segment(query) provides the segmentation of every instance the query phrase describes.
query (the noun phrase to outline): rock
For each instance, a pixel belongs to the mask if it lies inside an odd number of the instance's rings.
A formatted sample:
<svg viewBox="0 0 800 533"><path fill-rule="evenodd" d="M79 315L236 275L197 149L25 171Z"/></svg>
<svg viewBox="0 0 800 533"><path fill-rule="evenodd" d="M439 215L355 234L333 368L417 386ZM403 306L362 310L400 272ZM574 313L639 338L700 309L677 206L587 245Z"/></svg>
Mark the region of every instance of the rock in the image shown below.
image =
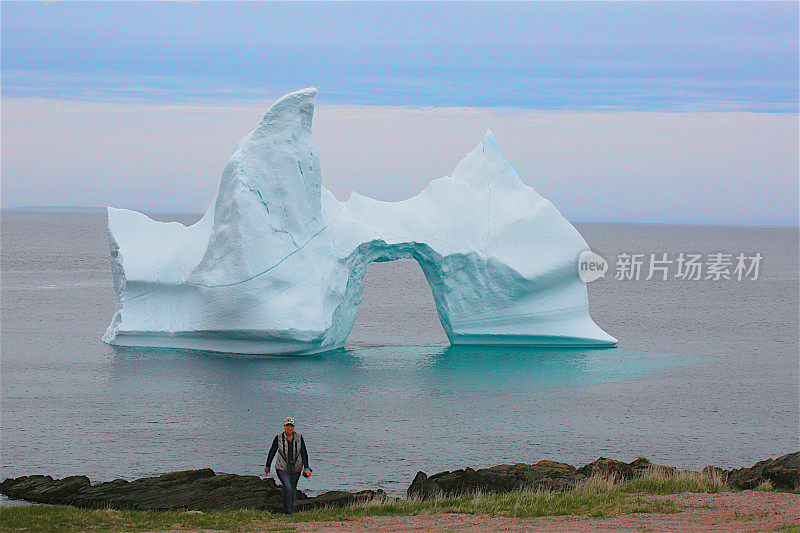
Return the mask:
<svg viewBox="0 0 800 533"><path fill-rule="evenodd" d="M305 510L326 507L342 507L356 503L368 501L375 499L387 500L389 498L384 491L380 490L366 490L353 493L342 491L328 491L317 496L297 501L295 505L295 511Z"/></svg>
<svg viewBox="0 0 800 533"><path fill-rule="evenodd" d="M668 476L676 475L679 471L677 468L652 463L648 459L640 457L628 464L631 466L633 473L633 477L640 477L652 473Z"/></svg>
<svg viewBox="0 0 800 533"><path fill-rule="evenodd" d="M170 473L159 476L138 479L130 482L122 479L90 485L89 479L84 476L74 476L55 481L49 476L29 476L13 479L6 479L0 486L0 492L11 498L44 503L71 505L86 508L106 508L141 510L165 510L180 509L199 510L222 509L261 509L279 512L282 507L281 489L273 479L263 479L256 476L243 476L231 474L216 474L212 469L204 469ZM305 499L306 495L298 490L298 499Z"/></svg>
<svg viewBox="0 0 800 533"><path fill-rule="evenodd" d="M420 499L429 499L435 497L440 491L437 484L433 481L429 481L427 476L424 472L418 471L407 491L407 497L414 497Z"/></svg>
<svg viewBox="0 0 800 533"><path fill-rule="evenodd" d="M257 509L280 512L282 508L282 490L273 479L231 474L216 474L211 468L166 474L129 481L121 479L92 485L86 476L72 476L57 480L49 476L36 475L5 479L0 485L0 493L10 498L39 503L70 505L87 508L107 508L141 510L172 510ZM578 469L568 464L544 460L532 465L523 463L501 465L477 470L471 468L437 473L429 477L424 472L418 472L407 491L409 497L428 499L438 495L451 496L474 492L499 493L521 490L541 490L562 491L571 489L582 480L595 475L613 477L621 482L655 471L669 476L679 472L676 468L653 464L643 457L627 463L606 458L601 458ZM703 469L703 474L716 474L735 488L748 490L768 481L777 489L794 489L800 487L800 451L777 458L758 462L753 467L727 471L710 465ZM391 500L382 490L366 490L358 492L330 491L309 499L302 491L297 491L296 510L326 507L339 507L377 498Z"/></svg>
<svg viewBox="0 0 800 533"><path fill-rule="evenodd" d="M185 509L199 510L220 509L240 509L244 508L280 511L282 504L281 490L273 479L262 479L257 476L243 476L231 474L216 474L210 469L170 473L157 477L143 478L130 482L119 480L95 485L76 495L70 504L82 507L109 507L121 509L156 510Z"/></svg>
<svg viewBox="0 0 800 533"><path fill-rule="evenodd" d="M596 476L610 478L617 480L625 480L632 479L633 475L633 469L630 464L607 458L601 457L595 461L584 466L578 469L578 473L586 477Z"/></svg>
<svg viewBox="0 0 800 533"><path fill-rule="evenodd" d="M641 457L629 463L603 457L578 469L568 464L551 461L540 461L533 465L520 463L513 465L501 465L489 468L476 470L470 469L442 472L429 477L423 472L418 472L407 491L407 496L423 499L428 499L439 495L450 496L479 491L484 492L508 492L520 489L562 491L571 489L584 479L594 476L612 478L617 481L626 481L652 473L656 473L666 476L676 475L680 472L677 468L655 464L649 460ZM771 479L776 487L786 481L774 481L793 475L797 478L797 465L793 471L791 465L798 463L785 460L787 456L776 461L774 466L771 462L764 466L765 471L773 472Z"/></svg>
<svg viewBox="0 0 800 533"><path fill-rule="evenodd" d="M630 463L626 463L611 459L601 457L601 458L578 469L578 473L586 477L598 476L603 477L612 478L617 481L625 481L646 475L652 472L664 475L675 475L678 471L676 468L655 464L643 457L638 458Z"/></svg>
<svg viewBox="0 0 800 533"><path fill-rule="evenodd" d="M22 499L33 502L40 503L56 504L69 499L82 490L90 486L90 480L85 476L72 476L57 480L49 476L33 475L35 476L25 476L14 479L7 479L0 483L0 492L12 499Z"/></svg>
<svg viewBox="0 0 800 533"><path fill-rule="evenodd" d="M578 476L574 466L550 461L540 461L533 465L519 463L512 465L500 465L489 468L476 470L469 468L461 470L442 472L429 477L419 471L407 492L408 496L425 499L440 495L451 496L479 491L497 493L519 490L567 490L573 487L582 476Z"/></svg>
<svg viewBox="0 0 800 533"><path fill-rule="evenodd" d="M231 474L216 474L211 468L171 473L129 481L121 479L91 485L86 476L74 476L55 481L51 476L26 476L14 479L7 479L0 484L0 492L10 498L42 503L69 505L85 508L106 508L140 510L186 510L197 513L205 510L220 509L259 509L280 513L282 509L282 489L273 479ZM377 498L390 499L383 490L366 490L358 492L330 491L309 499L302 491L297 491L296 510L326 507L339 507Z"/></svg>
<svg viewBox="0 0 800 533"><path fill-rule="evenodd" d="M762 483L767 481L771 482L774 488L788 490L800 487L800 452L796 452L774 459L768 459L757 463L752 467L732 470L727 472L727 482L735 488L743 490L753 489Z"/></svg>

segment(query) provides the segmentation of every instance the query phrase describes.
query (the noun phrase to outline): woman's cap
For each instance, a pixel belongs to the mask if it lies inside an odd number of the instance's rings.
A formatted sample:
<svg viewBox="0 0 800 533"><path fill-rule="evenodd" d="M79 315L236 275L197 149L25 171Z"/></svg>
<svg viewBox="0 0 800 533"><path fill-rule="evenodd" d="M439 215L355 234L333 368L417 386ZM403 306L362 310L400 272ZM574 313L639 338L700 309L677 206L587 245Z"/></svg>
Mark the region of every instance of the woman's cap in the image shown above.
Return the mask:
<svg viewBox="0 0 800 533"><path fill-rule="evenodd" d="M284 425L295 425L295 422L293 418L291 417L286 417L284 420Z"/></svg>

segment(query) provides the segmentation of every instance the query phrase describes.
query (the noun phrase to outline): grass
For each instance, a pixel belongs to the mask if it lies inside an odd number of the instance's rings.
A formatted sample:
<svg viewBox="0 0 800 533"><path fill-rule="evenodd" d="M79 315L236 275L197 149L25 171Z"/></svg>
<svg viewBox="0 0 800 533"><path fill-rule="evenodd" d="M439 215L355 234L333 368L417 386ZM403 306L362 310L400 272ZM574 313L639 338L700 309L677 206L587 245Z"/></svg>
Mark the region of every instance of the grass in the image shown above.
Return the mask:
<svg viewBox="0 0 800 533"><path fill-rule="evenodd" d="M773 485L771 481L770 480L766 480L752 490L757 491L770 492L775 490Z"/></svg>
<svg viewBox="0 0 800 533"><path fill-rule="evenodd" d="M297 513L291 518L301 521L346 520L368 516L399 516L448 513L475 514L513 518L532 518L544 516L569 515L589 516L602 518L637 512L676 512L679 506L669 501L648 501L640 496L627 494L595 483L587 483L569 491L561 492L539 491L520 491L501 494L483 493L470 494L459 497L441 497L423 501L414 499L408 499L396 502L375 500L345 508L327 508Z"/></svg>
<svg viewBox="0 0 800 533"><path fill-rule="evenodd" d="M632 513L670 513L680 511L683 507L669 500L645 499L644 494L673 494L685 492L712 492L733 491L718 476L689 472L667 475L654 471L638 479L620 483L612 479L597 477L590 478L572 490L563 492L537 491L523 491L501 494L468 494L458 497L441 497L423 501L412 498L398 501L378 499L342 508L327 508L298 512L290 517L257 510L211 511L199 514L176 511L163 512L149 511L89 510L60 506L29 506L0 508L0 532L142 531L199 529L234 531L295 531L294 523L314 521L345 521L371 516L403 516L448 513L474 514L518 519L560 515L571 515L603 518ZM757 490L772 490L771 485L763 484Z"/></svg>
<svg viewBox="0 0 800 533"><path fill-rule="evenodd" d="M93 531L127 532L181 529L192 529L221 530L238 532L247 531L295 531L294 527L288 524L276 522L272 514L261 511L240 510L236 511L215 511L202 514L191 514L181 511L126 511L106 509L98 510L91 510L62 506L36 506L13 507L0 508L0 532L54 532L59 533Z"/></svg>
<svg viewBox="0 0 800 533"><path fill-rule="evenodd" d="M409 499L400 501L376 500L342 508L325 508L299 512L287 517L263 511L210 511L199 515L176 511L165 512L145 511L89 510L60 506L28 506L0 508L0 532L22 531L31 532L113 531L137 531L203 529L234 531L294 531L293 523L315 521L345 521L370 516L403 516L448 513L474 514L515 518L528 518L557 515L579 515L603 518L630 513L653 512L676 512L679 508L675 503L667 501L652 502L643 498L587 484L568 492L525 491L502 494L472 494L454 498L436 498L424 501Z"/></svg>
<svg viewBox="0 0 800 533"><path fill-rule="evenodd" d="M673 475L668 475L656 470L652 470L641 477L622 483L618 490L631 493L664 494L676 494L685 492L704 493L729 492L735 490L727 485L717 473L705 474L689 471L681 471ZM765 490L773 490L770 483L770 488Z"/></svg>

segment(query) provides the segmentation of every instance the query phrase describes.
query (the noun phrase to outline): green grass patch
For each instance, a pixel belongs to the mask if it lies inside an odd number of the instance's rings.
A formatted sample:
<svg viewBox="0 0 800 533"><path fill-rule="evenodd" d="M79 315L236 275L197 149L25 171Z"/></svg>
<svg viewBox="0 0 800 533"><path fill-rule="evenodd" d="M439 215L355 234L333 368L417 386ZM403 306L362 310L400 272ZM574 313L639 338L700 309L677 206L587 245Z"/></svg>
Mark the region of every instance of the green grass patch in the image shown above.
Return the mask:
<svg viewBox="0 0 800 533"><path fill-rule="evenodd" d="M730 492L734 490L715 474L708 475L696 472L683 471L673 475L667 475L656 471L652 471L641 477L620 484L618 490L630 493L665 494L676 494L685 492L704 493ZM771 484L769 489L762 490L771 490Z"/></svg>
<svg viewBox="0 0 800 533"><path fill-rule="evenodd" d="M201 514L189 513L182 511L122 511L111 509L84 509L55 505L33 505L21 507L8 507L0 508L0 531L45 531L60 532L83 531L138 531L200 529L212 529L230 531L294 531L294 527L288 524L281 524L273 519L275 515L261 511L212 511Z"/></svg>
<svg viewBox="0 0 800 533"><path fill-rule="evenodd" d="M437 498L423 501L411 499L398 502L373 501L344 508L330 508L306 511L294 514L290 520L299 522L312 521L347 520L368 516L395 516L448 513L474 514L512 518L532 518L545 516L568 515L589 516L602 518L637 512L676 512L680 507L672 501L648 501L641 497L623 493L615 490L608 490L589 485L583 485L573 490L564 492L524 491L499 494L472 494L454 498Z"/></svg>
<svg viewBox="0 0 800 533"><path fill-rule="evenodd" d="M585 516L603 518L632 513L673 513L685 508L672 501L647 499L645 494L674 494L686 492L702 492L713 493L734 490L715 475L706 475L694 472L680 472L674 475L653 471L640 478L620 483L611 479L598 477L590 478L572 490L563 492L523 491L501 494L466 494L459 497L441 497L423 501L412 498L398 501L378 499L342 508L326 508L299 512L289 517L258 510L210 511L202 513L142 511L90 510L61 506L29 506L0 508L0 532L61 532L88 531L133 532L161 530L220 530L237 532L254 531L295 531L295 524L313 521L345 521L372 516L401 516L457 513L522 519L546 516ZM770 483L759 486L756 490L774 490Z"/></svg>
<svg viewBox="0 0 800 533"><path fill-rule="evenodd" d="M237 532L252 531L294 531L296 527L273 519L276 515L261 511L240 510L234 511L213 511L200 514L187 513L183 511L129 511L105 509L97 510L81 509L63 506L47 506L36 505L0 508L0 532L54 532L58 533L95 531L130 532L161 530L181 530L194 529L221 530Z"/></svg>
<svg viewBox="0 0 800 533"><path fill-rule="evenodd" d="M314 521L345 521L371 516L401 516L452 513L474 514L512 518L529 518L558 515L573 515L603 518L630 513L655 512L677 512L681 507L671 501L649 501L638 495L627 494L610 485L600 482L590 482L566 492L526 491L498 494L472 494L454 498L439 498L423 501L412 499L397 501L379 499L343 508L327 508L298 512L289 517L263 511L248 510L232 511L210 511L200 514L177 511L162 512L148 511L90 510L59 506L31 506L0 508L0 532L31 532L118 531L135 532L139 531L200 529L235 531L293 531L295 523Z"/></svg>

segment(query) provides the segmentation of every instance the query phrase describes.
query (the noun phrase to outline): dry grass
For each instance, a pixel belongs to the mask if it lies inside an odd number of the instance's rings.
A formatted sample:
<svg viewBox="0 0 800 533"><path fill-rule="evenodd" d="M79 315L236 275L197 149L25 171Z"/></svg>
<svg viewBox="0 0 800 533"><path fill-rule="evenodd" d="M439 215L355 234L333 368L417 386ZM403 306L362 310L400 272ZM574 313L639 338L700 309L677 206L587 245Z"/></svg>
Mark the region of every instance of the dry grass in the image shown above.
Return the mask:
<svg viewBox="0 0 800 533"><path fill-rule="evenodd" d="M101 510L89 510L58 506L35 506L0 508L0 532L32 532L113 531L198 530L252 531L293 531L296 522L343 521L372 516L401 516L457 513L522 519L548 516L571 515L603 518L632 513L673 513L683 508L674 501L646 499L644 494L674 494L688 492L704 492L711 493L733 491L719 476L683 471L670 475L658 470L654 470L635 480L620 482L612 478L596 476L587 479L571 490L562 492L542 491L521 491L501 494L477 492L454 497L440 497L427 500L412 498L397 501L380 497L343 508L326 508L299 512L289 517L256 510L214 511L197 514L175 511L168 512ZM774 489L770 483L763 483L756 490L769 491Z"/></svg>
<svg viewBox="0 0 800 533"><path fill-rule="evenodd" d="M686 492L703 493L729 492L734 490L716 473L708 474L691 471L679 471L675 474L669 474L660 469L651 469L641 477L619 484L618 490L631 493L641 492L651 494L674 494Z"/></svg>
<svg viewBox="0 0 800 533"><path fill-rule="evenodd" d="M761 483L756 487L752 490L758 491L769 492L775 491L773 483L769 480L768 480Z"/></svg>

